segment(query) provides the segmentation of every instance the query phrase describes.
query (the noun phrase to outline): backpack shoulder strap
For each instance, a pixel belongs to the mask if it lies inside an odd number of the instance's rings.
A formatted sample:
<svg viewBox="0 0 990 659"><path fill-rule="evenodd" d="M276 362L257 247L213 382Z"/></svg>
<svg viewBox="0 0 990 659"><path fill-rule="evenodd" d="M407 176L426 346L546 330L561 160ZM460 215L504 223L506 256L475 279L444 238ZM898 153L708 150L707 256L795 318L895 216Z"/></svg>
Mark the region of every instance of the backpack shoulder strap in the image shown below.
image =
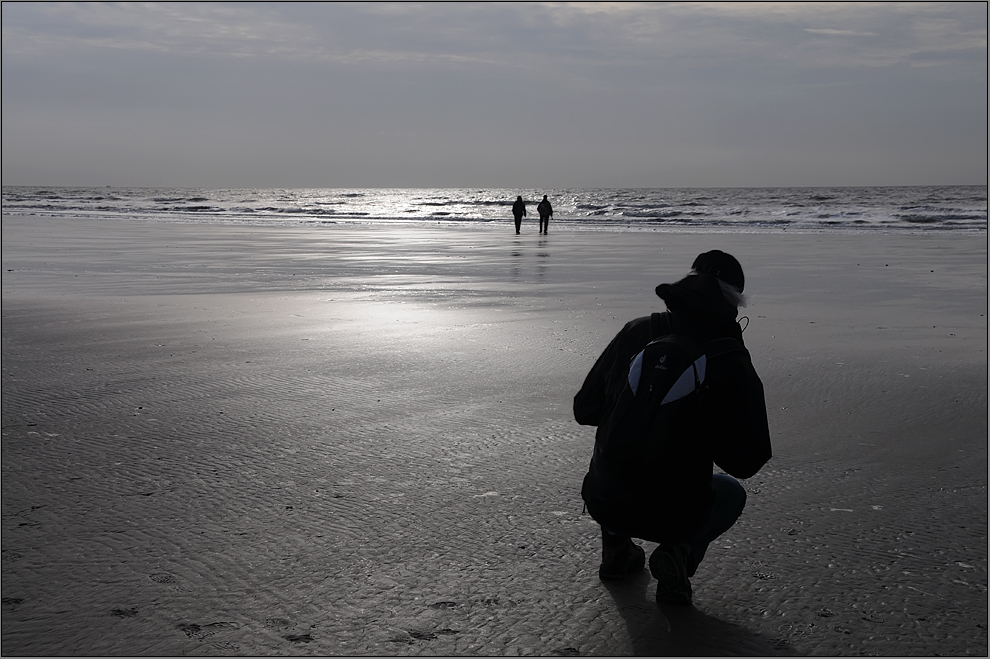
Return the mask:
<svg viewBox="0 0 990 659"><path fill-rule="evenodd" d="M723 337L706 343L704 349L707 359L712 359L736 351L747 352L745 347L736 339L729 337Z"/></svg>

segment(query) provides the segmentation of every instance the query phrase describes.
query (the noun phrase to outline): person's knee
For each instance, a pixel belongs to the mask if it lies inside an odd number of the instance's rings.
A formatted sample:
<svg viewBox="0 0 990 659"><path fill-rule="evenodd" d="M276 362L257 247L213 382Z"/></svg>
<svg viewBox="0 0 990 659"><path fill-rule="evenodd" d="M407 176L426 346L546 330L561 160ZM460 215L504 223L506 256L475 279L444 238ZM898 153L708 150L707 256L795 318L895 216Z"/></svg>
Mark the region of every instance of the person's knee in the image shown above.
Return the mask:
<svg viewBox="0 0 990 659"><path fill-rule="evenodd" d="M726 475L720 474L715 474L712 478L712 484L716 497L723 507L736 511L736 516L740 515L744 508L747 500L747 495L745 489L736 479Z"/></svg>

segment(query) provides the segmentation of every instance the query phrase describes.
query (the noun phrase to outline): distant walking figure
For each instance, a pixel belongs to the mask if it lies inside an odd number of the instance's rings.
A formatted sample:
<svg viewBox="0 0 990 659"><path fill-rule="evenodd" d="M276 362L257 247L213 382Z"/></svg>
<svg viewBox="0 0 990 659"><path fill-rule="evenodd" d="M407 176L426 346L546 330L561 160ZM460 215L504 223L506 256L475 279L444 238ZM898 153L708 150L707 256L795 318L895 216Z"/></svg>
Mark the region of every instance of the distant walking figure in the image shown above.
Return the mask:
<svg viewBox="0 0 990 659"><path fill-rule="evenodd" d="M522 197L518 196L512 207L512 212L514 216L516 234L520 233L522 217L526 216L526 205Z"/></svg>
<svg viewBox="0 0 990 659"><path fill-rule="evenodd" d="M537 207L540 219L540 233L546 235L550 218L553 214L552 206L548 200L547 195L544 195L542 200Z"/></svg>

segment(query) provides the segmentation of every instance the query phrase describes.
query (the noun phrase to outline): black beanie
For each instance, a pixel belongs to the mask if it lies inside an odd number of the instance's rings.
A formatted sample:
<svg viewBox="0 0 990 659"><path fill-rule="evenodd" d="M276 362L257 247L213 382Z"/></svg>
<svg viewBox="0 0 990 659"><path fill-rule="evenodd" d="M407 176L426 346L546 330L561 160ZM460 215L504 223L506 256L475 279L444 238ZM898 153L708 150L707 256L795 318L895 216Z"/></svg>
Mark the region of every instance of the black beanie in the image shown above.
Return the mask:
<svg viewBox="0 0 990 659"><path fill-rule="evenodd" d="M743 292L745 281L743 271L738 261L730 254L717 250L713 250L698 255L691 268L699 274L713 274L719 279Z"/></svg>

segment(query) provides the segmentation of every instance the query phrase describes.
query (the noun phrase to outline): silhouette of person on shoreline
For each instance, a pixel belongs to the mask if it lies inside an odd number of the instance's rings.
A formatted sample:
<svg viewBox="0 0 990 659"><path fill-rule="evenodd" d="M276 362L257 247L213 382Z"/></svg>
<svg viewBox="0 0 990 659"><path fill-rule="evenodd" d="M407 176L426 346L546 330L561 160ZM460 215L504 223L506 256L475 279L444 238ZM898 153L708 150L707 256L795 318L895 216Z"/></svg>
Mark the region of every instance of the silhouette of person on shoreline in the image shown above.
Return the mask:
<svg viewBox="0 0 990 659"><path fill-rule="evenodd" d="M520 234L521 223L522 219L526 214L526 205L522 197L523 196L518 196L512 207L512 211L515 223L516 235Z"/></svg>
<svg viewBox="0 0 990 659"><path fill-rule="evenodd" d="M669 310L629 321L600 356L574 399L574 419L580 424L597 426L594 454L581 491L589 513L601 526L603 548L600 579L619 581L645 567L645 550L631 539L635 537L659 543L649 560L650 571L657 580L656 602L686 605L693 599L690 582L710 543L732 526L743 511L747 494L736 478L750 478L772 457L763 386L745 347L736 314L745 303L743 270L735 257L715 249L697 256L688 275L676 283L659 285L655 290ZM662 387L677 377L685 362L678 355L694 358L669 390ZM713 462L728 474L713 474Z"/></svg>
<svg viewBox="0 0 990 659"><path fill-rule="evenodd" d="M539 215L540 229L540 233L546 235L550 218L553 214L553 210L548 198L545 194L542 201L539 204L537 208Z"/></svg>

